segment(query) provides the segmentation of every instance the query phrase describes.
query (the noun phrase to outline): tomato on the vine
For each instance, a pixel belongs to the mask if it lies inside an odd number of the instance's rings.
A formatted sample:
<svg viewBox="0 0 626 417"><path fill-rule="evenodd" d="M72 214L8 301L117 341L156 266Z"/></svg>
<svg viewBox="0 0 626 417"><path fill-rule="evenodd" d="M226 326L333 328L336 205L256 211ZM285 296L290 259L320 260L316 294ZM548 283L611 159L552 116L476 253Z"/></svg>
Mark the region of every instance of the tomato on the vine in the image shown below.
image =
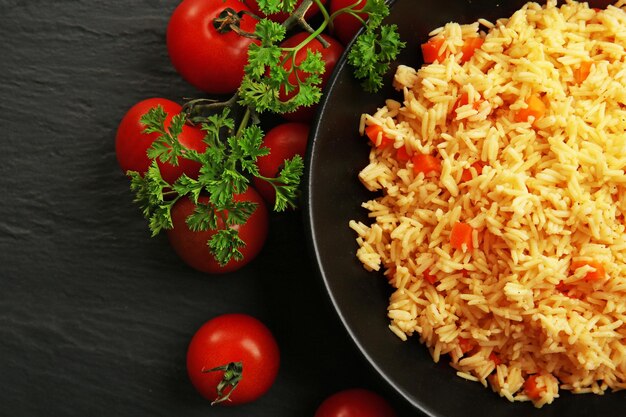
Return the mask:
<svg viewBox="0 0 626 417"><path fill-rule="evenodd" d="M296 155L300 155L303 159L306 153L309 131L309 125L304 123L289 122L278 125L267 132L263 141L263 146L269 149L270 153L257 159L257 166L261 175L268 178L273 178L277 177L283 165L285 160L291 159ZM275 190L273 186L265 180L255 177L253 181L256 188L270 206L273 206L275 202Z"/></svg>
<svg viewBox="0 0 626 417"><path fill-rule="evenodd" d="M344 46L347 46L352 39L363 25L355 16L347 13L342 13L334 19L332 33L335 37L341 41ZM367 0L331 0L330 7L330 13L332 14L339 10L353 5L357 3L360 3L353 8L356 10L360 10L367 4ZM364 13L359 13L358 15L361 19L366 20L368 15Z"/></svg>
<svg viewBox="0 0 626 417"><path fill-rule="evenodd" d="M175 68L190 84L203 91L214 94L224 94L236 91L244 75L244 67L247 63L249 44L254 41L231 30L229 22L223 22L224 34L217 31L221 24L215 21L225 9L229 8L237 12L248 9L240 0L184 0L174 11L168 24L166 40L168 52ZM245 13L235 24L242 31L249 33L255 32L256 20Z"/></svg>
<svg viewBox="0 0 626 417"><path fill-rule="evenodd" d="M268 16L262 13L259 7L257 0L244 0L244 2L250 9L254 14L262 18L267 17L271 20L281 23L285 21L290 15L289 13L283 12L272 14ZM314 2L304 15L304 19L309 19L319 12L319 6ZM294 7L294 11L298 8L302 2L302 0L298 0ZM326 3L326 0L321 0L322 5Z"/></svg>
<svg viewBox="0 0 626 417"><path fill-rule="evenodd" d="M167 230L168 239L172 247L177 254L186 264L199 271L216 274L232 272L241 268L250 262L259 254L263 247L268 233L269 217L267 208L261 196L251 186L243 193L233 195L233 201L246 201L256 203L256 209L243 225L231 226L238 231L239 236L246 245L239 249L244 257L240 260L232 259L222 267L210 252L207 242L216 234L216 230L198 231L191 231L186 222L187 217L194 212L196 205L187 197L182 198L174 204L171 210L173 228ZM210 199L206 196L200 196L199 203L208 204ZM224 223L218 215L217 228L224 228Z"/></svg>
<svg viewBox="0 0 626 417"><path fill-rule="evenodd" d="M123 172L136 171L143 175L148 169L152 161L147 155L147 151L155 140L159 137L159 133L155 132L150 134L144 133L145 126L140 122L142 116L154 107L161 106L167 115L164 125L167 129L173 117L181 112L182 108L178 103L162 98L151 98L139 102L129 109L119 124L116 135L116 154L119 165ZM200 163L183 158L178 158L178 165L157 161L163 179L172 185L183 173L192 178L197 178L200 167ZM185 125L178 139L183 146L201 152L206 151L206 143L203 141L205 134L201 129L190 125Z"/></svg>
<svg viewBox="0 0 626 417"><path fill-rule="evenodd" d="M348 389L334 394L329 397L320 405L313 417L396 417L396 413L388 402L381 396L371 391L364 389Z"/></svg>
<svg viewBox="0 0 626 417"><path fill-rule="evenodd" d="M330 44L326 49L316 37L310 41L296 53L295 64L298 65L306 58L307 50L320 53L324 61L325 72L321 75L322 81L320 87L323 89L327 83L337 62L341 56L344 49L336 39L326 35L321 35L322 38ZM308 107L302 107L290 113L283 114L284 118L291 121L308 122L313 119L317 106L315 105ZM285 40L280 46L284 48L291 48L297 46L307 38L310 34L307 32L300 32ZM303 79L307 79L307 74L297 70L296 73L289 74L289 82L294 85L297 85L297 78ZM281 89L280 99L285 101L296 95L300 88L297 87L288 93ZM293 66L293 62L289 60L285 63L284 68L289 71Z"/></svg>
<svg viewBox="0 0 626 417"><path fill-rule="evenodd" d="M191 339L187 352L187 371L193 385L201 395L215 404L234 405L252 402L267 392L274 382L278 372L280 360L279 349L274 337L268 328L256 318L243 314L224 314L210 320L200 327Z"/></svg>

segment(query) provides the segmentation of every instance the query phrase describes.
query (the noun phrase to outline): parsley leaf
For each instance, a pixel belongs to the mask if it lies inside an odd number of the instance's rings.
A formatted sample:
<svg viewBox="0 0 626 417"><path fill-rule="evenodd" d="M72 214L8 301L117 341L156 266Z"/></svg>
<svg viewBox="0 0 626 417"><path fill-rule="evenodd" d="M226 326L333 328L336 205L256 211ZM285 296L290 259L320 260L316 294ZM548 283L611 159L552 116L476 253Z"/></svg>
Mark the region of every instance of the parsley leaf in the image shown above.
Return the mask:
<svg viewBox="0 0 626 417"><path fill-rule="evenodd" d="M348 55L348 61L355 69L355 78L363 80L362 85L365 90L369 92L374 92L379 90L383 84L383 76L389 69L391 61L396 58L400 51L406 44L400 40L396 25L381 25L374 29L369 28L358 37Z"/></svg>
<svg viewBox="0 0 626 417"><path fill-rule="evenodd" d="M243 260L243 255L239 249L245 246L245 242L240 237L235 229L229 228L219 230L207 243L211 253L213 254L220 265L223 266L227 264L231 259L236 261Z"/></svg>
<svg viewBox="0 0 626 417"><path fill-rule="evenodd" d="M187 217L186 222L191 231L197 231L212 230L217 228L218 221L217 214L214 210L212 205L208 204L196 203L196 207L192 213L192 214Z"/></svg>
<svg viewBox="0 0 626 417"><path fill-rule="evenodd" d="M265 14L274 14L282 11L285 12L291 12L294 10L297 0L256 0L260 10Z"/></svg>
<svg viewBox="0 0 626 417"><path fill-rule="evenodd" d="M179 157L185 154L187 159L197 160L197 152L186 148L177 139L181 133L186 122L186 115L182 113L173 116L167 129L165 127L165 122L167 115L161 105L151 109L141 117L140 122L145 126L144 133L148 134L157 133L160 135L147 150L147 156L151 159L157 159L164 163L169 163L172 165L177 166L179 162Z"/></svg>
<svg viewBox="0 0 626 417"><path fill-rule="evenodd" d="M248 201L236 201L234 195L245 192L250 182L250 177L260 177L256 159L269 153L269 149L263 146L263 132L258 125L247 126L234 132L234 121L230 116L230 110L226 108L207 117L201 128L206 134L204 140L208 146L204 152L195 156L201 164L197 180L183 175L173 184L169 184L162 179L158 165L154 160L149 170L143 177L137 173L128 173L131 177L131 189L136 193L136 201L140 203L154 235L163 229L172 228L171 209L177 200L184 196L189 196L196 205L196 210L185 220L192 231L214 230L218 233L212 237L208 246L216 260L223 265L238 257L243 243L232 226L245 224L256 208L256 204ZM303 164L299 156L295 162L287 162L277 181L277 208L283 209L288 206L295 206L297 191L303 170ZM209 195L208 203L199 203L201 194ZM181 153L182 158L187 158L188 153ZM161 116L155 113L159 121L164 120Z"/></svg>
<svg viewBox="0 0 626 417"><path fill-rule="evenodd" d="M164 190L169 188L170 185L162 179L159 168L155 160L153 162L144 176L135 171L128 171L127 174L131 180L130 190L136 193L134 201L140 205L143 215L149 222L149 227L152 233L152 236L156 236L161 230L172 228L172 221L170 213L171 208L178 199L166 200L164 197Z"/></svg>
<svg viewBox="0 0 626 417"><path fill-rule="evenodd" d="M284 48L279 45L285 37L286 31L285 27L263 18L256 26L255 35L262 39L261 44L252 44L248 51L248 63L244 69L245 74L238 91L239 99L239 104L252 109L259 113L270 111L277 113L284 113L291 112L302 106L310 106L318 102L321 97L321 76L326 68L320 51L313 52L308 48L302 59L300 52L308 43L304 41L292 48Z"/></svg>

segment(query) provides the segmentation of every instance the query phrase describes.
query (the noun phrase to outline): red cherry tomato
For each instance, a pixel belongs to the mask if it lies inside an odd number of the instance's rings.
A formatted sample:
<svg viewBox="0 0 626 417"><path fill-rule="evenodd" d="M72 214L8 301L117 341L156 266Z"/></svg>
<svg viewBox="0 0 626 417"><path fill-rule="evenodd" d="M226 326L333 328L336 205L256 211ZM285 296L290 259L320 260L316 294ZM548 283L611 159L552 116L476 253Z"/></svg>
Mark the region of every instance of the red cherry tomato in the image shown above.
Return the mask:
<svg viewBox="0 0 626 417"><path fill-rule="evenodd" d="M306 153L309 131L309 125L302 123L285 123L276 126L267 133L264 138L264 147L270 148L270 154L260 157L257 161L257 165L262 176L269 178L273 178L277 177L286 159L290 159L299 154L303 159ZM273 206L275 202L275 189L271 184L264 180L255 177L253 181L255 187L264 198L268 205Z"/></svg>
<svg viewBox="0 0 626 417"><path fill-rule="evenodd" d="M396 413L386 400L379 395L371 391L363 389L348 389L334 394L326 399L319 407L313 417L396 417Z"/></svg>
<svg viewBox="0 0 626 417"><path fill-rule="evenodd" d="M267 17L272 20L276 22L282 23L289 17L289 13L281 12L274 14L268 16L262 13L260 9L256 0L244 0L244 2L250 9L253 13L262 18ZM311 7L307 11L305 14L305 19L309 19L319 12L319 8L316 3L313 3ZM298 8L302 2L302 0L298 0L295 5L294 10ZM325 4L327 0L322 0L321 3Z"/></svg>
<svg viewBox="0 0 626 417"><path fill-rule="evenodd" d="M213 402L230 394L227 399L216 403L224 405L236 405L254 401L267 392L274 382L278 372L280 359L279 348L270 330L256 318L242 314L226 314L214 318L202 325L192 338L187 351L187 371L192 384L202 396ZM228 384L219 397L217 387L225 376L223 370L210 370L231 365L230 369L237 369L237 362L241 365L240 379L235 389Z"/></svg>
<svg viewBox="0 0 626 417"><path fill-rule="evenodd" d="M350 14L346 13L337 16L333 22L333 29L331 33L346 47L352 39L363 25L357 18ZM330 14L359 2L359 0L331 0L330 7ZM367 0L360 0L360 4L354 7L355 10L361 10L367 2ZM361 19L366 20L368 16L363 13L357 14Z"/></svg>
<svg viewBox="0 0 626 417"><path fill-rule="evenodd" d="M129 109L119 124L116 135L116 154L118 162L123 172L134 171L144 174L152 163L147 154L147 150L159 136L157 132L149 134L143 133L145 127L140 121L141 117L152 108L161 106L167 114L164 127L168 128L173 116L179 114L182 108L178 103L162 98L152 98L141 101ZM189 177L197 178L200 167L199 163L179 157L177 166L167 163L157 162L164 180L171 184L184 173ZM186 124L178 138L181 144L188 148L203 153L206 149L206 144L203 140L205 133L200 129Z"/></svg>
<svg viewBox="0 0 626 417"><path fill-rule="evenodd" d="M253 41L232 31L224 33L219 33L214 25L214 21L224 9L230 8L236 11L249 10L240 0L184 0L175 10L170 19L167 29L167 49L174 67L190 84L203 91L214 94L233 93L239 86L244 74L244 67L247 63L248 55L248 47ZM254 32L256 20L248 15L244 15L240 22L240 29L247 32Z"/></svg>
<svg viewBox="0 0 626 417"><path fill-rule="evenodd" d="M328 81L338 60L341 56L344 49L338 41L326 35L321 35L329 44L329 48L324 48L322 44L316 39L311 40L307 45L299 50L296 54L296 65L298 65L306 58L307 50L316 51L320 52L325 63L325 71L322 77L322 82L320 86L323 89ZM308 122L312 120L315 114L316 106L301 108L293 112L284 114L284 118L291 121ZM281 46L285 48L291 48L297 46L310 35L306 32L301 32L294 35L283 42ZM292 97L300 90L297 87L288 94L281 90L280 99L284 101ZM288 79L291 84L296 84L296 74L292 73ZM293 65L290 59L283 68L290 70ZM307 75L298 71L298 76L302 79L306 79Z"/></svg>
<svg viewBox="0 0 626 417"><path fill-rule="evenodd" d="M238 229L239 237L245 242L245 246L240 249L244 259L237 261L233 259L224 266L220 266L207 247L207 241L217 232L213 230L203 231L191 231L186 223L186 219L195 210L195 204L189 199L185 197L176 202L172 208L171 213L173 224L173 228L167 230L168 239L172 247L181 259L190 266L200 271L214 274L232 272L239 269L254 259L259 253L263 247L268 233L268 211L262 198L251 186L244 193L234 196L233 201L249 201L257 204L256 208L245 224L238 226L232 226ZM205 204L209 201L207 196L200 196L199 202ZM218 227L223 228L223 222L218 219Z"/></svg>

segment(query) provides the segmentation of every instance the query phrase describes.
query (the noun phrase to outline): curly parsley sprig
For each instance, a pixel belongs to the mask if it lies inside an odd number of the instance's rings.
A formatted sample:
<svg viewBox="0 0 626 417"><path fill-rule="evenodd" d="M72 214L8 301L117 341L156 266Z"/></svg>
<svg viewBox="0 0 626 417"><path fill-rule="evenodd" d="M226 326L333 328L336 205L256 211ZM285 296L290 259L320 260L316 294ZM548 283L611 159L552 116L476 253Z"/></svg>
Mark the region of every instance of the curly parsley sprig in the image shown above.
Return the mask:
<svg viewBox="0 0 626 417"><path fill-rule="evenodd" d="M127 173L131 180L131 189L135 194L135 200L141 207L153 236L163 230L172 228L171 209L178 200L188 195L197 206L194 212L186 221L191 230L218 230L208 243L209 249L220 265L225 265L232 259L238 260L243 257L239 249L244 245L233 226L244 224L256 209L256 203L235 201L232 196L245 192L252 177L258 177L270 182L276 191L275 211L282 211L289 207L295 207L298 194L298 189L304 166L300 155L286 161L277 178L267 178L260 175L256 162L258 158L269 153L269 149L263 146L263 132L259 126L242 124L236 132L234 119L230 115L230 108L225 108L219 113L208 116L200 126L205 133L206 150L202 153L188 149L176 139L183 129L179 118L184 119L184 114L173 116L169 129L165 127L165 111L159 106L150 110L142 119L146 132L158 132L160 136L147 151L154 161L143 176L134 170ZM177 161L181 157L201 163L200 171L197 180L183 175L171 185L163 179L156 158L163 162ZM198 203L201 193L209 196L209 204ZM224 226L220 228L218 218Z"/></svg>
<svg viewBox="0 0 626 417"><path fill-rule="evenodd" d="M291 24L291 18L281 24L265 19L258 22L254 35L261 43L249 46L248 64L245 68L245 75L238 93L242 105L253 108L260 113L268 111L279 113L291 112L300 107L307 107L317 103L321 97L321 77L325 69L321 54L307 50L306 58L299 64L295 61L296 54L307 45L309 41L317 37L341 14L350 14L359 20L366 28L364 33L358 37L348 56L348 61L354 68L355 78L362 80L363 88L370 92L377 91L382 85L382 77L389 69L390 63L398 54L405 44L401 42L395 25L383 25L383 19L389 15L389 8L384 0L368 0L363 8L356 9L364 0L355 0L355 4L339 10L330 15L323 4L318 0L305 0L291 16L297 21L302 22L304 13L314 2L319 7L324 18L317 28L312 28L308 24L304 27L312 34L292 49L279 46L287 34L287 26ZM283 11L293 11L294 1L259 0L260 10L267 14ZM288 99L283 96L297 89L297 93ZM368 15L366 19L361 18L362 14ZM289 81L295 78L295 84Z"/></svg>

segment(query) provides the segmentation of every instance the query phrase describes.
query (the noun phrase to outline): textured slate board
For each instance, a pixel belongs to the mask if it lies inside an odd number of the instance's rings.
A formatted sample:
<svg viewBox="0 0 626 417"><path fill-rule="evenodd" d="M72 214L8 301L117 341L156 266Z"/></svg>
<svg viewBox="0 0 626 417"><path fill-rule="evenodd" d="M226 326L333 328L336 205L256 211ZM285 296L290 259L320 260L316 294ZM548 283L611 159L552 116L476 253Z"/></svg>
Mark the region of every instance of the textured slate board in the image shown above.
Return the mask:
<svg viewBox="0 0 626 417"><path fill-rule="evenodd" d="M0 415L29 416L311 416L319 403L333 391L359 385L384 393L402 413L414 415L366 364L340 325L306 253L301 212L272 216L270 238L260 257L242 271L225 276L207 276L188 269L172 254L164 237L150 238L114 156L114 135L117 124L129 106L146 97L161 96L180 101L181 97L199 96L171 68L163 41L167 19L178 2L170 0L92 2L83 0L44 1L0 0L0 259ZM184 361L188 340L204 321L226 312L245 312L262 319L275 334L282 350L282 364L278 379L268 394L254 404L234 408L212 408L189 386Z"/></svg>

